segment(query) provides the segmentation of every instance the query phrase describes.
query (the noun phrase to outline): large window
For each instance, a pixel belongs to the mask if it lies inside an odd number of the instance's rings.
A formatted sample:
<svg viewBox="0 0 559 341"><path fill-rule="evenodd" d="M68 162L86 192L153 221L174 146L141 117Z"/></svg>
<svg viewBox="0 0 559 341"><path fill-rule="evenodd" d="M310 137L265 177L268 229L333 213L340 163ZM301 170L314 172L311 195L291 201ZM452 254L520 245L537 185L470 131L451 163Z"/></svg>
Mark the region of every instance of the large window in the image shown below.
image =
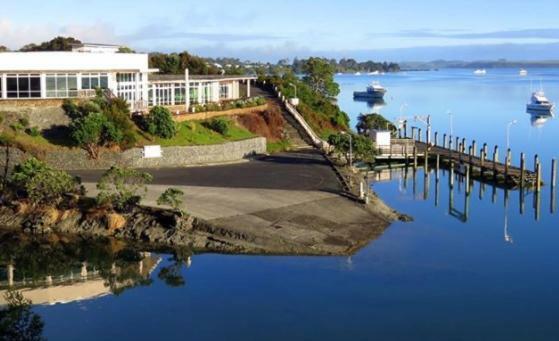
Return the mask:
<svg viewBox="0 0 559 341"><path fill-rule="evenodd" d="M41 98L41 87L40 76L37 74L7 74L7 98Z"/></svg>
<svg viewBox="0 0 559 341"><path fill-rule="evenodd" d="M46 79L46 96L50 98L58 98L77 97L78 93L77 78L76 74L47 74Z"/></svg>
<svg viewBox="0 0 559 341"><path fill-rule="evenodd" d="M220 99L228 99L229 97L229 85L227 84L221 84L220 87Z"/></svg>
<svg viewBox="0 0 559 341"><path fill-rule="evenodd" d="M97 89L98 88L107 89L108 87L108 77L106 73L83 73L82 76L82 89L85 90Z"/></svg>

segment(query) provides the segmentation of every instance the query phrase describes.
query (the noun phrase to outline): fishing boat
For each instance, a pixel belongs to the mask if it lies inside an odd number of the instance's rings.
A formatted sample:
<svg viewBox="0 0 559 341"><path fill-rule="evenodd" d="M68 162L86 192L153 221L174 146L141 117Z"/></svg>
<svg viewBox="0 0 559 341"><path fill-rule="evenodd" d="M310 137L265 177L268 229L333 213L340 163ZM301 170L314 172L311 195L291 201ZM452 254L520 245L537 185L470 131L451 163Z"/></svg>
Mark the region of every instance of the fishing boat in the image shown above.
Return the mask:
<svg viewBox="0 0 559 341"><path fill-rule="evenodd" d="M528 76L528 71L526 69L522 69L519 71L519 75L522 77L524 77Z"/></svg>
<svg viewBox="0 0 559 341"><path fill-rule="evenodd" d="M366 91L362 91L360 92L358 91L354 92L354 98L357 99L382 99L384 95L387 91L383 86L381 86L379 82L374 82L369 86L367 87Z"/></svg>
<svg viewBox="0 0 559 341"><path fill-rule="evenodd" d="M481 76L488 74L486 73L488 72L484 69L477 69L474 71L474 75Z"/></svg>
<svg viewBox="0 0 559 341"><path fill-rule="evenodd" d="M554 109L555 107L554 103L550 102L547 98L542 90L535 92L531 95L531 100L529 104L527 104L527 112L531 114L549 115L553 114Z"/></svg>

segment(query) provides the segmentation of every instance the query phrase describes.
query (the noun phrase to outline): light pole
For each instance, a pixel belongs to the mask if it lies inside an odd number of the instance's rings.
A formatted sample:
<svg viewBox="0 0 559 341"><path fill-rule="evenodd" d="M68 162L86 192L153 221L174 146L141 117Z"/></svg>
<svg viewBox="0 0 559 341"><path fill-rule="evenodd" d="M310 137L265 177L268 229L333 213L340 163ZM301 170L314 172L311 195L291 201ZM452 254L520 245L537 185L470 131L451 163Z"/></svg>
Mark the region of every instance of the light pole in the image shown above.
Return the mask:
<svg viewBox="0 0 559 341"><path fill-rule="evenodd" d="M297 86L295 84L291 83L288 84L293 87L295 91L295 96L293 97L297 98Z"/></svg>
<svg viewBox="0 0 559 341"><path fill-rule="evenodd" d="M343 135L348 135L349 137L349 163L350 169L352 168L353 160L353 155L352 138L352 133L342 132Z"/></svg>
<svg viewBox="0 0 559 341"><path fill-rule="evenodd" d="M453 115L451 111L449 109L447 112L448 116L449 114L450 126L450 136L453 136Z"/></svg>
<svg viewBox="0 0 559 341"><path fill-rule="evenodd" d="M506 134L507 150L509 149L510 145L510 130L511 126L517 123L518 121L515 119L507 124Z"/></svg>

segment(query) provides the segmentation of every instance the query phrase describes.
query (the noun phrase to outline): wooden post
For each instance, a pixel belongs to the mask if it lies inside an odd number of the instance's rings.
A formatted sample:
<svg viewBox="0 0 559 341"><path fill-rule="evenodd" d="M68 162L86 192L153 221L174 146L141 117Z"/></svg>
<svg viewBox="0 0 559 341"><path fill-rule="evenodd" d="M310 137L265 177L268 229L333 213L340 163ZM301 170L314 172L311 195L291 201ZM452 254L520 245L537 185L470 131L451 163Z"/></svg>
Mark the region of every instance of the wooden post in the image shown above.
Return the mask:
<svg viewBox="0 0 559 341"><path fill-rule="evenodd" d="M425 175L427 175L429 171L428 168L429 154L428 147L424 152L424 169Z"/></svg>
<svg viewBox="0 0 559 341"><path fill-rule="evenodd" d="M404 138L407 138L407 120L404 120L403 125L404 134Z"/></svg>
<svg viewBox="0 0 559 341"><path fill-rule="evenodd" d="M466 189L466 194L470 195L470 165L466 165L466 186L465 191Z"/></svg>
<svg viewBox="0 0 559 341"><path fill-rule="evenodd" d="M464 153L465 153L466 147L466 140L464 137L462 140L462 145L461 145L462 147L461 152Z"/></svg>
<svg viewBox="0 0 559 341"><path fill-rule="evenodd" d="M450 138L448 144L449 155L449 159L452 160L452 138Z"/></svg>
<svg viewBox="0 0 559 341"><path fill-rule="evenodd" d="M493 161L493 169L494 177L498 176L497 175L497 163L499 159L498 153L498 151L499 153L497 144L494 148Z"/></svg>
<svg viewBox="0 0 559 341"><path fill-rule="evenodd" d="M443 134L443 148L447 148L447 135L445 134Z"/></svg>
<svg viewBox="0 0 559 341"><path fill-rule="evenodd" d="M538 158L536 165L536 192L538 192L539 193L541 189L541 164Z"/></svg>
<svg viewBox="0 0 559 341"><path fill-rule="evenodd" d="M411 130L411 139L415 141L416 137L415 139L415 133L416 127L412 127Z"/></svg>
<svg viewBox="0 0 559 341"><path fill-rule="evenodd" d="M475 140L472 141L473 156L476 157L477 151L477 144Z"/></svg>
<svg viewBox="0 0 559 341"><path fill-rule="evenodd" d="M417 168L417 148L414 144L413 151L413 163L414 169Z"/></svg>
<svg viewBox="0 0 559 341"><path fill-rule="evenodd" d="M460 141L459 137L457 137L455 138L456 144L455 142L456 151L459 152L460 152L459 145L459 141Z"/></svg>
<svg viewBox="0 0 559 341"><path fill-rule="evenodd" d="M420 128L418 128L418 140L420 143L422 139L421 136L422 129Z"/></svg>
<svg viewBox="0 0 559 341"><path fill-rule="evenodd" d="M520 173L521 171L520 178L520 185L522 189L524 187L525 175L525 155L526 154L522 153L520 155Z"/></svg>
<svg viewBox="0 0 559 341"><path fill-rule="evenodd" d="M460 143L458 147L458 152L459 160L461 163L462 159L462 144Z"/></svg>
<svg viewBox="0 0 559 341"><path fill-rule="evenodd" d="M509 154L508 152L505 158L505 184L507 183L507 179L509 171ZM510 152L510 149L509 150Z"/></svg>
<svg viewBox="0 0 559 341"><path fill-rule="evenodd" d="M471 165L472 161L472 157L474 153L473 152L473 146L470 146L469 149L469 162Z"/></svg>
<svg viewBox="0 0 559 341"><path fill-rule="evenodd" d="M554 188L556 187L557 177L557 159L553 158L555 159L552 159L551 173L551 187Z"/></svg>
<svg viewBox="0 0 559 341"><path fill-rule="evenodd" d="M483 148L483 152L485 160L487 159L488 152L488 148L487 143L484 143Z"/></svg>
<svg viewBox="0 0 559 341"><path fill-rule="evenodd" d="M481 172L483 176L483 171L485 159L486 158L484 153L484 149L482 149L484 148L480 149L480 162Z"/></svg>
<svg viewBox="0 0 559 341"><path fill-rule="evenodd" d="M440 168L440 154L437 153L436 158L436 180L439 181L440 175L439 176Z"/></svg>
<svg viewBox="0 0 559 341"><path fill-rule="evenodd" d="M437 146L438 144L438 132L435 132L434 135L434 146Z"/></svg>

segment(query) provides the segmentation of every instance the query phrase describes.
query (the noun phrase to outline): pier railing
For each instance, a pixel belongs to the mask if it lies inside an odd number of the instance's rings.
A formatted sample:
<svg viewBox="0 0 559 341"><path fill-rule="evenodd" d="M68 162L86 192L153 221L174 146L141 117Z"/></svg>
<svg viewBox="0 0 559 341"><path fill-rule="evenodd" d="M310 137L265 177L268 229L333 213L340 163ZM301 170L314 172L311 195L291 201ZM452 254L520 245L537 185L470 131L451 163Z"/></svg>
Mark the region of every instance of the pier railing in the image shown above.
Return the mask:
<svg viewBox="0 0 559 341"><path fill-rule="evenodd" d="M535 155L533 170L529 169L526 161L525 154L521 153L518 159L519 166L514 165L512 152L509 147L505 152L505 156L503 162L499 157L499 147L495 146L490 153L486 142L479 149L475 139L468 145L466 139L444 134L442 136L442 144L438 144L439 135L436 131L432 137L429 129L423 142L420 128L413 127L409 139L406 131L399 130L399 138L393 139L390 146L382 146L377 149L376 159L381 161L413 163L415 168L421 160L426 164L430 162L445 163L451 168L460 167L468 177L473 176L480 178L492 178L492 181L502 183L506 185L535 188L538 192L543 184L542 177L542 165L539 156ZM557 180L557 161L553 158L551 169L551 186L555 188Z"/></svg>

